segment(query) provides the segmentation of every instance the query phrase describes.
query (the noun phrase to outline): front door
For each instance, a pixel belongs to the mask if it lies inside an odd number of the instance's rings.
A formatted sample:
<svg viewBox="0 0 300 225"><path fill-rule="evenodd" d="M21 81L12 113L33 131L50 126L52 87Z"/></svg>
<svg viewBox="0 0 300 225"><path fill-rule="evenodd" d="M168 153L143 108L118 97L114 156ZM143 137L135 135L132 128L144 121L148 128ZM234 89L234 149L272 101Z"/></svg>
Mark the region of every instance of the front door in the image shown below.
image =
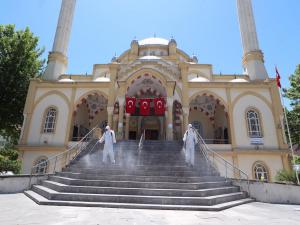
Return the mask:
<svg viewBox="0 0 300 225"><path fill-rule="evenodd" d="M145 132L145 139L148 140L158 140L159 138L159 131L157 130L146 129Z"/></svg>

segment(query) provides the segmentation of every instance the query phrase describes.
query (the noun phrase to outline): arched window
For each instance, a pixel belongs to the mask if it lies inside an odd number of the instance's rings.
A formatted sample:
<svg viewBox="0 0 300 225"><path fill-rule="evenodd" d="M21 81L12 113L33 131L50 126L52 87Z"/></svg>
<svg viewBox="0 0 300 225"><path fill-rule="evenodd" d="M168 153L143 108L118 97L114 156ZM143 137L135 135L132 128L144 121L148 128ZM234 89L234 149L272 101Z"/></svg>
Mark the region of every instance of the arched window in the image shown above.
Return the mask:
<svg viewBox="0 0 300 225"><path fill-rule="evenodd" d="M253 167L254 177L257 180L263 181L267 181L269 180L269 176L268 171L266 167L263 163L259 162L255 162Z"/></svg>
<svg viewBox="0 0 300 225"><path fill-rule="evenodd" d="M33 173L36 174L42 174L47 173L48 168L48 164L47 157L46 157L42 156L44 157L39 157L34 164L34 166L37 166L34 169Z"/></svg>
<svg viewBox="0 0 300 225"><path fill-rule="evenodd" d="M43 133L54 133L56 121L57 114L57 110L55 108L51 107L46 111L45 119L44 122Z"/></svg>
<svg viewBox="0 0 300 225"><path fill-rule="evenodd" d="M252 110L247 111L247 117L248 129L248 133L250 137L255 138L262 137L262 134L260 122L260 118L258 112L254 111L256 110L250 109Z"/></svg>

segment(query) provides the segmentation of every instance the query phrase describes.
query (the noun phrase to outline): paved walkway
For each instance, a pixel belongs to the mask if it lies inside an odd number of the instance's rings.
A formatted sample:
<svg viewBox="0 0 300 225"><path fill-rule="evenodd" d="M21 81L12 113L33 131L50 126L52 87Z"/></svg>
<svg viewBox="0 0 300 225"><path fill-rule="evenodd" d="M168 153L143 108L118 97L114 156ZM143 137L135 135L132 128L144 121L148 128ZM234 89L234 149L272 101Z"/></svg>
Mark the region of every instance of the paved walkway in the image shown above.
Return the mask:
<svg viewBox="0 0 300 225"><path fill-rule="evenodd" d="M2 194L0 197L0 224L3 225L201 225L216 225L220 224L225 225L271 225L275 224L290 225L300 225L300 205L281 205L260 203L256 202L236 207L219 212L172 211L150 210L115 209L105 208L89 208L77 207L55 206L39 206L23 194Z"/></svg>

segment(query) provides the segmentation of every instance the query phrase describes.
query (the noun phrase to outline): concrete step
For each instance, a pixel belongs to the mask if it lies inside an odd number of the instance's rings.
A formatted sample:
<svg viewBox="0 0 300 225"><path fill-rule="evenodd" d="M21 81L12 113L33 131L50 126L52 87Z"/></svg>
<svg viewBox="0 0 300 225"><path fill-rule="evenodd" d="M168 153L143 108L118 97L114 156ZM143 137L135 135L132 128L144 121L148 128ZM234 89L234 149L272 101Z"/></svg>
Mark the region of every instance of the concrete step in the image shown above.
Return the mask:
<svg viewBox="0 0 300 225"><path fill-rule="evenodd" d="M229 186L231 186L231 181L213 181L194 183L190 183L156 182L149 182L127 181L121 181L101 180L97 180L75 179L71 178L56 176L50 176L49 180L57 182L68 185L84 186L88 186L111 187L118 187L139 188L162 189L188 189L192 190L222 187Z"/></svg>
<svg viewBox="0 0 300 225"><path fill-rule="evenodd" d="M75 172L79 173L105 175L105 174L110 175L126 175L147 176L180 176L185 177L198 176L215 175L215 172L208 169L196 171L192 170L180 171L167 171L145 170L117 169L106 169L90 168L76 167L72 167L63 169L63 171L68 172Z"/></svg>
<svg viewBox="0 0 300 225"><path fill-rule="evenodd" d="M99 180L103 180L122 181L130 181L151 182L170 182L185 183L189 183L187 182L193 183L209 181L225 181L225 178L218 176L189 177L167 176L145 176L123 175L103 175L89 174L83 173L63 172L57 172L56 175L61 177L65 177L77 179Z"/></svg>
<svg viewBox="0 0 300 225"><path fill-rule="evenodd" d="M58 192L75 193L103 194L118 195L137 195L144 196L142 195L149 196L168 196L191 197L203 197L238 192L240 191L239 187L230 186L226 187L215 188L205 189L194 190L176 189L158 189L136 188L130 188L110 187L106 187L84 186L77 186L67 185L60 183L52 181L43 181L43 186L47 187Z"/></svg>
<svg viewBox="0 0 300 225"><path fill-rule="evenodd" d="M114 164L108 165L101 163L98 162L98 164L94 164L89 166L83 166L85 165L80 163L76 164L76 168L80 169L101 170L113 170L140 171L171 171L176 172L174 171L183 172L191 172L198 171L200 172L204 170L209 170L207 169L211 168L206 165L199 165L192 168L187 166L175 166L177 165L171 166L173 165L168 166L164 165L165 166L153 165L126 165Z"/></svg>
<svg viewBox="0 0 300 225"><path fill-rule="evenodd" d="M32 190L47 198L52 200L75 201L101 202L131 203L144 204L154 204L177 205L210 205L220 204L225 202L238 200L246 197L245 193L241 192L237 192L233 193L217 195L205 197L189 197L167 196L151 196L129 195L120 195L98 194L94 194L72 193L61 193L49 188L39 185L34 185Z"/></svg>
<svg viewBox="0 0 300 225"><path fill-rule="evenodd" d="M241 199L229 202L218 204L212 206L190 205L176 205L154 204L146 204L126 203L104 202L95 202L73 201L50 200L35 192L30 190L24 192L24 194L30 198L38 204L43 205L69 206L88 207L116 208L142 209L146 209L169 210L186 210L193 211L191 210L198 211L219 211L223 210L243 204L249 203L255 201L249 198Z"/></svg>

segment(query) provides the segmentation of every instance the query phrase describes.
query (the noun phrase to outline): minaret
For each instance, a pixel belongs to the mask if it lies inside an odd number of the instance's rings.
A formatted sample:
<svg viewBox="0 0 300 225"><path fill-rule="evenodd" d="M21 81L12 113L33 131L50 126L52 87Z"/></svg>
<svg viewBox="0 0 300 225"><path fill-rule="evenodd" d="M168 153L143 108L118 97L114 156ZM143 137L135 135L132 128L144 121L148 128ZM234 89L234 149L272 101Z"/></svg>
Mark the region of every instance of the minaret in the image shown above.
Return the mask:
<svg viewBox="0 0 300 225"><path fill-rule="evenodd" d="M263 52L259 49L259 45L257 37L256 29L251 0L237 0L237 5L239 21L241 35L243 48L243 65L247 72L251 80L263 80L269 77L268 76L264 63Z"/></svg>
<svg viewBox="0 0 300 225"><path fill-rule="evenodd" d="M56 31L54 42L52 49L48 56L48 60L46 69L43 78L46 80L57 80L60 75L65 73L67 68L68 59L67 58L67 50L70 36L73 17L75 8L76 0L62 0L61 8Z"/></svg>

